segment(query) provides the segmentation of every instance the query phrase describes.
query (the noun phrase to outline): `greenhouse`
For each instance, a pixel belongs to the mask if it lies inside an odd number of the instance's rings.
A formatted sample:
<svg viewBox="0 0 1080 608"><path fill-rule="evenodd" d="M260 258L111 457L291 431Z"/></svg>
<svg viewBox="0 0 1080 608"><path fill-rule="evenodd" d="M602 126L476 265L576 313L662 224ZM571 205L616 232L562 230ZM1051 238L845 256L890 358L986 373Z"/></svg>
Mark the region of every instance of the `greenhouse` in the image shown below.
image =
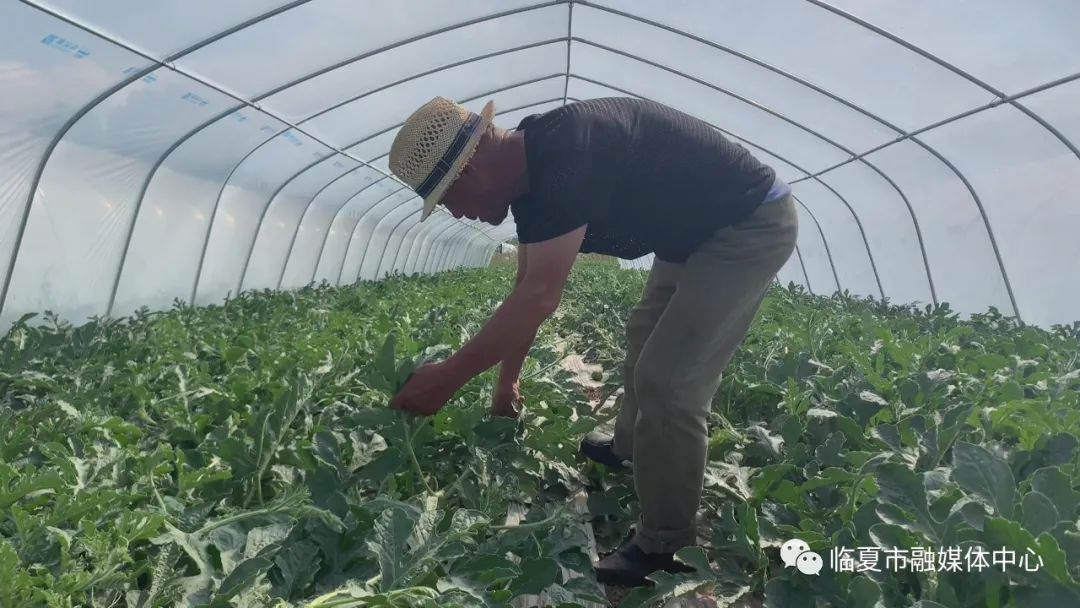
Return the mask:
<svg viewBox="0 0 1080 608"><path fill-rule="evenodd" d="M0 9L0 607L647 606L1009 608L1080 605L1080 197L1072 183L1080 167L1080 3L1070 0L671 0L228 0L2 0ZM799 228L774 268L761 271L760 298L737 273L693 284L706 253L733 247L684 234L665 215L696 208L685 193L738 181L703 177L684 187L669 181L706 165L658 146L655 174L624 169L645 162L636 149L606 182L601 161L569 179L582 192L620 192L628 209L648 198L657 241L604 251L605 234L581 227L556 293L540 265L564 236L516 202L491 222L432 197L479 209L463 188L444 196L467 162L472 174L517 140L539 159L541 125L565 135L554 118L607 109L614 99L695 120L693 124L783 190ZM455 142L414 181L407 177L412 130L436 97L463 113ZM727 328L699 366L709 329L659 337L660 311L639 339L644 312L675 272L667 297ZM642 400L634 450L605 465L586 449L597 432L619 434L635 392ZM631 547L672 560L638 584L612 584L603 564ZM699 417L656 404L642 368L659 369L661 343L674 358L661 382L679 404L708 388ZM660 493L701 496L683 532L656 525ZM559 191L557 159L531 167L529 202ZM416 388L423 378L452 367L461 379L441 400ZM672 240L696 238L689 260L671 258ZM619 118L600 116L591 138L606 141ZM646 412L669 443L648 450ZM579 159L587 134L555 158ZM512 416L497 407L513 382ZM651 550L687 533L697 539Z"/></svg>

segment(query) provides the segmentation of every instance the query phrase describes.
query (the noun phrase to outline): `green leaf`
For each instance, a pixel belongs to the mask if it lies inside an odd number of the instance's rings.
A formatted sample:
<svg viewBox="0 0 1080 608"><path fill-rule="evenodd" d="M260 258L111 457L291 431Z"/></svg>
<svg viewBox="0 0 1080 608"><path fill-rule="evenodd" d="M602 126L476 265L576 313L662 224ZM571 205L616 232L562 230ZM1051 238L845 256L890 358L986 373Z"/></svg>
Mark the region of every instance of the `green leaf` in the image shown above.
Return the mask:
<svg viewBox="0 0 1080 608"><path fill-rule="evenodd" d="M954 465L951 477L964 489L978 496L994 509L996 513L1005 518L1012 518L1014 513L1016 485L1012 472L1006 463L983 447L965 442L959 441L953 447Z"/></svg>
<svg viewBox="0 0 1080 608"><path fill-rule="evenodd" d="M375 555L379 565L381 575L380 588L384 592L397 588L404 578L408 569L406 552L409 539L416 522L405 510L397 508L389 508L382 513L376 521L374 529L374 539L367 542L368 546Z"/></svg>
<svg viewBox="0 0 1080 608"><path fill-rule="evenodd" d="M909 549L919 544L913 536L903 527L897 525L887 524L876 524L870 527L870 537L878 547L889 549L893 548L904 549Z"/></svg>
<svg viewBox="0 0 1080 608"><path fill-rule="evenodd" d="M764 596L766 608L814 608L815 604L814 594L807 587L797 586L790 580L778 577L768 581L765 588Z"/></svg>
<svg viewBox="0 0 1080 608"><path fill-rule="evenodd" d="M322 559L319 547L316 543L309 541L304 541L297 543L293 543L283 548L274 559L282 580L280 594L288 597L301 594L314 580L322 564Z"/></svg>
<svg viewBox="0 0 1080 608"><path fill-rule="evenodd" d="M511 580L521 575L522 571L518 565L503 557L495 555L477 555L455 563L450 572L454 576L487 586Z"/></svg>
<svg viewBox="0 0 1080 608"><path fill-rule="evenodd" d="M750 483L753 490L753 497L757 500L761 500L765 498L776 483L795 470L794 466L788 463L769 465L758 470Z"/></svg>
<svg viewBox="0 0 1080 608"><path fill-rule="evenodd" d="M213 604L214 608L227 606L229 600L249 587L274 564L267 556L260 556L244 560L224 579L213 597Z"/></svg>
<svg viewBox="0 0 1080 608"><path fill-rule="evenodd" d="M1075 517L1078 505L1080 505L1080 493L1072 490L1072 480L1058 467L1049 467L1037 470L1031 478L1032 489L1044 495L1054 504L1056 510L1060 517L1071 520Z"/></svg>
<svg viewBox="0 0 1080 608"><path fill-rule="evenodd" d="M314 450L317 457L331 467L341 476L344 472L345 468L342 462L339 444L334 434L323 431L314 434Z"/></svg>
<svg viewBox="0 0 1080 608"><path fill-rule="evenodd" d="M1043 494L1037 491L1032 491L1024 496L1022 503L1022 522L1024 527L1035 536L1053 529L1060 519L1059 515L1052 501Z"/></svg>
<svg viewBox="0 0 1080 608"><path fill-rule="evenodd" d="M912 471L905 466L895 463L887 463L878 467L875 473L875 479L879 488L878 500L882 503L892 505L914 516L922 532L935 542L939 540L938 524L929 511L925 489L921 479Z"/></svg>
<svg viewBox="0 0 1080 608"><path fill-rule="evenodd" d="M244 556L248 558L254 557L259 554L267 547L275 543L281 542L288 536L292 529L294 524L277 523L265 526L253 528L247 534L244 552Z"/></svg>
<svg viewBox="0 0 1080 608"><path fill-rule="evenodd" d="M1048 534L1041 535L1038 540L1018 523L1000 518L991 518L986 521L984 535L985 541L991 551L1003 549L1016 552L1016 560L1026 553L1030 556L1032 568L1040 556L1043 564L1040 568L1061 582L1070 584L1071 580L1066 563L1066 556L1055 539ZM1014 572L1021 573L1023 569L1018 569Z"/></svg>
<svg viewBox="0 0 1080 608"><path fill-rule="evenodd" d="M1002 355L994 353L988 353L975 356L974 360L979 367L984 371L996 371L1004 368L1008 368L1012 363L1009 359Z"/></svg>
<svg viewBox="0 0 1080 608"><path fill-rule="evenodd" d="M531 558L522 561L520 567L522 574L512 582L510 588L514 595L538 594L559 581L560 570L557 562L548 558Z"/></svg>
<svg viewBox="0 0 1080 608"><path fill-rule="evenodd" d="M225 572L231 572L244 557L244 551L247 540L247 533L239 524L220 527L213 530L207 535L207 540L219 552L222 568Z"/></svg>
<svg viewBox="0 0 1080 608"><path fill-rule="evenodd" d="M765 454L768 458L779 461L783 460L784 442L783 438L770 432L768 429L760 425L752 425L747 430L747 435L755 441L754 447L759 451Z"/></svg>
<svg viewBox="0 0 1080 608"><path fill-rule="evenodd" d="M606 594L603 588L599 585L595 579L590 576L579 576L563 584L563 588L573 593L577 601L582 601L606 604L607 600Z"/></svg>
<svg viewBox="0 0 1080 608"><path fill-rule="evenodd" d="M1080 591L1074 586L1067 586L1053 582L1045 582L1033 587L1018 587L1013 590L1017 606L1046 607L1060 607L1080 605Z"/></svg>
<svg viewBox="0 0 1080 608"><path fill-rule="evenodd" d="M866 577L860 576L853 579L848 588L848 600L845 608L884 608L884 604L881 603L881 590L879 585L873 580Z"/></svg>
<svg viewBox="0 0 1080 608"><path fill-rule="evenodd" d="M375 366L377 371L381 374L383 378L395 391L399 389L398 384L396 360L396 350L397 338L394 333L388 333L375 359Z"/></svg>
<svg viewBox="0 0 1080 608"><path fill-rule="evenodd" d="M856 475L839 468L829 468L822 472L817 476L809 480L800 487L800 491L804 493L824 487L838 486L850 484L855 480Z"/></svg>
<svg viewBox="0 0 1080 608"><path fill-rule="evenodd" d="M899 431L894 425L882 424L875 427L872 432L872 435L883 442L895 451L900 452L903 450L902 441Z"/></svg>
<svg viewBox="0 0 1080 608"><path fill-rule="evenodd" d="M829 435L825 444L815 449L815 458L825 467L839 467L844 465L844 458L839 454L846 441L845 435L838 431Z"/></svg>
<svg viewBox="0 0 1080 608"><path fill-rule="evenodd" d="M392 447L380 453L374 460L363 467L356 474L356 478L368 480L378 483L385 481L388 477L404 469L407 465L407 456L402 450L396 447Z"/></svg>

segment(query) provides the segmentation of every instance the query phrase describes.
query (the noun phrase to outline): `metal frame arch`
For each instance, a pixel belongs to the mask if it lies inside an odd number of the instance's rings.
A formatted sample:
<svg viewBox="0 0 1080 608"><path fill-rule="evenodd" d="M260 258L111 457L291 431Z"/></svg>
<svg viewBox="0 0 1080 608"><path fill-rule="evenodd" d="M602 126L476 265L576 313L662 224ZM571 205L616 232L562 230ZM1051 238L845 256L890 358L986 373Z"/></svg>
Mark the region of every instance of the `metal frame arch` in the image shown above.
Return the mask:
<svg viewBox="0 0 1080 608"><path fill-rule="evenodd" d="M467 240L463 248L459 262L459 266L464 267L468 266L476 253L477 241L481 236L487 236L481 232L480 234Z"/></svg>
<svg viewBox="0 0 1080 608"><path fill-rule="evenodd" d="M466 235L462 244L459 254L455 259L456 265L460 267L468 260L471 250L476 240L482 237L486 238L490 241L494 241L487 235L486 231L479 231L470 235ZM497 226L490 228L492 229L497 228Z"/></svg>
<svg viewBox="0 0 1080 608"><path fill-rule="evenodd" d="M808 133L846 153L851 157L855 156L856 152L823 134L761 104L719 86L672 68L663 65L622 50L595 43L579 37L574 37L574 40L651 66L663 70L706 87L749 105L767 113L795 127ZM876 264L860 219L852 207L844 198L840 197L851 212L860 229L882 298L885 298L880 278L876 269ZM927 267L929 262L925 260L925 247L922 252ZM601 84L609 88L618 89L609 85ZM912 215L913 223L917 226L917 222ZM909 205L908 212L914 214ZM571 75L577 77L575 73Z"/></svg>
<svg viewBox="0 0 1080 608"><path fill-rule="evenodd" d="M397 257L404 241L404 234L402 235L395 252L395 256L391 263L391 267L384 272L383 267L383 263L386 259L386 250L389 249L390 243L398 229L409 220L421 214L423 209L421 208L414 211L399 220L389 231L385 242L379 255L379 259L376 265L376 278L381 279L391 275Z"/></svg>
<svg viewBox="0 0 1080 608"><path fill-rule="evenodd" d="M461 267L468 253L469 248L475 240L482 238L489 238L484 231L479 230L472 233L462 233L456 240L458 244L452 252L448 252L447 259L450 269Z"/></svg>
<svg viewBox="0 0 1080 608"><path fill-rule="evenodd" d="M440 254L440 259L439 272L446 271L452 267L460 246L471 234L466 231L458 231L451 237L446 238L443 243L443 248Z"/></svg>
<svg viewBox="0 0 1080 608"><path fill-rule="evenodd" d="M499 111L496 115L512 112L547 103L551 103L558 100L554 99L551 99L523 105L504 110ZM486 93L482 95L472 98L465 100L466 103L485 96L495 94L502 91L507 89L503 89L492 92ZM371 163L384 157L387 154L383 154L378 157L376 157L367 163ZM309 201L308 205L305 209L305 216L307 211L310 206L314 199L311 201ZM344 205L338 209L338 214L344 209L345 205ZM362 141L350 146L350 148L363 142ZM381 179L371 183L378 183ZM337 218L336 213L334 219L331 223ZM511 86L510 88L516 88L516 86ZM325 238L323 244L325 247ZM320 259L321 257L321 250L320 252ZM279 289L280 287L280 281L279 283ZM522 85L516 85L519 86L524 86Z"/></svg>
<svg viewBox="0 0 1080 608"><path fill-rule="evenodd" d="M863 158L869 154L909 138L942 161L965 184L981 216L1003 280L1010 295L1015 314L1020 318L1012 292L1011 284L997 245L993 231L979 197L968 181L954 165L932 147L914 136L918 134L1000 104L1002 100L995 100L983 106L917 130L907 132L879 116L841 96L802 78L747 54L665 24L609 7L591 4L586 4L591 8L633 20L689 39L748 61L826 96L893 130L899 134L898 138L875 147L852 158L812 174L808 178L814 178L834 169ZM1080 78L1080 72L1007 97L1004 101L1012 101Z"/></svg>
<svg viewBox="0 0 1080 608"><path fill-rule="evenodd" d="M828 242L820 223L810 208L803 203L798 197L793 194L793 199L809 214L815 225L822 240L833 276L836 284L837 292L842 291L835 265ZM805 174L806 170L784 157L752 141L710 123L706 122L710 127L743 141L754 147L758 148L788 164ZM636 97L640 96L621 88L606 84L601 81L586 78L572 73L573 77ZM809 280L803 264L803 270L809 288ZM839 194L834 192L839 199L844 200ZM569 98L574 101L580 101L575 98ZM825 187L830 187L822 182Z"/></svg>
<svg viewBox="0 0 1080 608"><path fill-rule="evenodd" d="M195 129L182 136L166 149L151 167L140 188L128 227L126 231L127 236L124 240L124 246L117 267L105 316L111 316L129 251L130 244L140 215L145 197L154 178L165 161L178 149L204 128L233 113L244 105L240 104L218 114L204 122Z"/></svg>
<svg viewBox="0 0 1080 608"><path fill-rule="evenodd" d="M437 272L444 272L448 270L452 267L460 245L469 234L465 231L459 231L444 241L442 250L440 253L439 264L437 268Z"/></svg>
<svg viewBox="0 0 1080 608"><path fill-rule="evenodd" d="M455 222L446 225L440 229L437 233L430 235L422 248L417 261L417 265L421 274L429 274L432 270L433 254L441 245L441 241L454 227L460 224Z"/></svg>
<svg viewBox="0 0 1080 608"><path fill-rule="evenodd" d="M251 19L163 59L156 58L84 23L78 22L51 9L37 5L27 0L20 0L25 4L106 41L150 62L152 66L138 71L108 89L73 115L57 134L44 155L36 173L24 217L21 221L10 264L11 269L0 292L0 311L5 301L10 280L18 256L34 192L55 147L71 128L87 113L106 99L136 80L161 67L165 67L225 96L237 101L245 107L249 107L289 127L274 134L271 139L290 129L305 135L317 143L365 165L365 161L323 141L289 121L259 107L256 101L249 100L175 65L175 60L226 36L310 0L295 2ZM205 245L199 263L199 269L192 291L192 306L194 302L205 254ZM210 224L214 222L218 203L216 201ZM234 106L229 113L238 110L240 106ZM226 182L235 171L235 166ZM454 25L444 29L453 29Z"/></svg>
<svg viewBox="0 0 1080 608"><path fill-rule="evenodd" d="M321 158L297 171L278 186L270 196L267 204L263 206L259 219L253 231L251 241L248 247L248 251L237 282L236 293L241 293L254 250L263 227L264 222L275 202L283 191L310 169L321 163L325 158ZM329 181L316 192L315 197L329 185L350 174L360 167L356 167L347 170ZM306 205L297 223L298 228L307 209ZM327 158L335 158L337 154L331 154Z"/></svg>
<svg viewBox="0 0 1080 608"><path fill-rule="evenodd" d="M811 4L867 29L917 54L994 95L998 104L1006 103L1019 110L1052 134L1080 160L1080 150L1062 132L1029 108L1003 91L978 78L969 72L887 30L838 7L833 6L821 0L805 0Z"/></svg>
<svg viewBox="0 0 1080 608"><path fill-rule="evenodd" d="M808 275L802 254L801 255L801 250L796 244L795 250L804 278L807 289L811 295L815 295L810 281Z"/></svg>
<svg viewBox="0 0 1080 608"><path fill-rule="evenodd" d="M359 162L362 166L355 168L367 167L383 175L383 179L391 179L398 183L402 183L396 177L373 166L371 161L367 161L353 156L346 151L387 131L383 131L373 136L369 136L346 146L341 149L330 147L332 152L307 165L292 175L270 195L268 202L263 207L248 251L238 285L238 293L250 262L254 247L266 216L277 195L290 183L312 168L339 155ZM217 216L217 212L224 192L236 171L265 144L279 135L275 135L256 146L243 157L233 168L224 181L214 205L210 221L208 225L196 274L195 284L193 288L192 303L194 303L203 268L206 253ZM552 78L550 75L537 79L533 79L488 91L466 99L462 103L467 103L477 99L536 82ZM314 200L314 197L307 205L302 213L301 218L305 216L309 207ZM325 146L320 140L315 141Z"/></svg>
<svg viewBox="0 0 1080 608"><path fill-rule="evenodd" d="M291 241L290 242L289 252L286 257L285 261L282 268L281 275L278 282L278 288L279 290L283 280L285 270L288 265L299 228L312 205L317 198L319 193L317 193L308 203L305 207L301 215L301 220L298 222ZM390 176L384 174L384 176L371 182L363 187L359 192L347 198L343 204L339 207L331 221L331 226L336 221L339 215L348 205L351 200L371 186L384 180L389 178ZM516 111L537 105L540 105L546 103L550 103L557 100L552 99L528 104L500 111L499 114ZM317 259L315 267L313 268L311 281L314 282L315 273L317 273L318 266L321 261L323 252L325 248L328 233L323 235L324 236L319 255ZM371 163L376 159L374 159L358 166L335 179L330 181L323 189L345 176L347 174L365 167L371 168ZM465 99L466 103L488 95L492 95L508 89L524 85L511 85L511 86L482 94L473 98ZM392 194L399 192L406 187L403 184L402 187L395 190ZM250 256L253 248L249 253L249 254L245 267L250 261ZM362 141L351 145L348 147L350 148L363 142ZM358 220L358 224L363 218L363 213ZM393 179L394 182L401 183L399 180ZM259 225L261 229L262 224L261 217ZM300 174L298 173L289 179L294 178ZM348 248L346 251L346 259L348 254ZM314 166L317 162L307 168ZM353 229L355 232L355 224ZM271 201L272 203L273 197L272 196Z"/></svg>
<svg viewBox="0 0 1080 608"><path fill-rule="evenodd" d="M112 90L108 91L97 99L93 105L85 107L78 117L74 117L69 121L70 123L64 131L64 135L70 129L70 125L78 121L85 112L90 110L95 105L109 96L113 93L119 91L124 86L144 76L148 72L161 67L166 67L175 71L186 77L203 84L211 89L237 100L245 107L252 107L298 132L306 135L318 143L347 157L365 164L368 164L361 159L354 157L338 148L327 144L319 138L315 137L303 130L297 125L280 118L273 113L262 109L257 106L257 103L233 94L212 83L193 75L186 70L178 68L170 63L166 60L160 60L120 42L115 39L93 29L92 27L81 24L36 5L30 4L36 8L57 17L70 24L86 31L90 31L94 35L104 39L114 44L120 45L124 49L149 60L153 66L141 71L130 77L129 82L123 82ZM468 22L456 24L433 31L412 39L395 43L395 45L400 45L426 37L433 36L446 31L475 23L480 23L489 19L529 10L541 8L559 3L555 2L553 3L539 4L530 6L512 11L481 17ZM198 294L198 288L205 259L205 251L217 214L217 209L220 202L220 193L218 199L215 203L213 214L210 224L207 228L207 233L199 263L192 290L191 302L193 307L195 298ZM233 31L241 29L247 25L251 25L275 13L269 13L249 20L246 24L232 28L216 38L204 42L209 43L219 38L226 36ZM10 268L14 269L17 253L22 240L22 234L25 229L25 218L24 218L13 252ZM13 270L5 277L4 291L0 298L0 306L5 298ZM321 72L317 72L307 77L302 77L304 81L325 72L345 64L345 62L339 65L326 68ZM40 167L42 171L45 164L48 163L48 159L51 155L51 148L45 155ZM254 150L241 160L226 179L226 185L235 171L234 169L250 156ZM265 98L267 95L282 91L285 87L278 87L278 89L272 91L268 94L263 94L259 98ZM369 53L364 56L370 56L389 49L388 48ZM232 108L228 113L239 109L242 106L238 106ZM194 45L194 48L190 48L185 52L190 52L199 47ZM57 134L56 141L63 137L63 134ZM122 273L122 268L118 268L118 275ZM275 134L270 138L278 136L281 132ZM27 207L26 214L28 218L29 207ZM51 147L55 148L55 142ZM300 3L295 3L292 5L297 5ZM32 194L30 201L32 203Z"/></svg>
<svg viewBox="0 0 1080 608"><path fill-rule="evenodd" d="M455 238L464 231L459 224L459 227L449 229L443 233L437 241L433 243L432 247L429 251L428 269L430 273L436 273L441 272L443 264L444 256L449 241Z"/></svg>
<svg viewBox="0 0 1080 608"><path fill-rule="evenodd" d="M360 196L370 188L383 181L386 178L381 178L366 185L358 191L345 197L343 201L336 209L327 227L333 226L338 220L341 214L356 198ZM315 262L312 268L311 277L308 284L314 283L325 249L328 240L329 229L323 236ZM372 204L377 204L386 198L400 192L405 187L399 187L378 200ZM304 211L303 217L306 217L315 199L312 199ZM297 233L299 230L300 224L297 224ZM281 276L283 280L284 272ZM281 282L279 280L279 290Z"/></svg>
<svg viewBox="0 0 1080 608"><path fill-rule="evenodd" d="M428 230L422 231L417 236L418 245L414 258L412 255L406 263L406 274L419 273L423 273L424 269L422 262L425 257L425 253L429 251L432 241L440 236L453 225L457 223L453 217L447 214L438 214L438 218L444 218L444 221L436 226L434 220Z"/></svg>
<svg viewBox="0 0 1080 608"><path fill-rule="evenodd" d="M1009 96L1004 100L996 99L987 103L945 118L911 131L903 132L895 139L873 147L859 153L854 157L827 167L814 173L811 177L822 175L898 143L910 140L931 152L936 154L932 147L920 140L917 136L940 127L996 107L1007 101L1020 99L1043 92L1080 79L1080 72L1079 72Z"/></svg>
<svg viewBox="0 0 1080 608"><path fill-rule="evenodd" d="M339 268L338 277L334 285L340 285L343 275L344 265L347 260L352 247L352 243L356 237L356 231L365 218L367 214L382 204L402 191L406 190L406 186L402 186L380 198L362 211L350 231L350 235L345 248ZM320 255L316 262L315 269L316 274L321 261L323 251ZM407 197L404 201L411 200ZM404 202L398 204L403 204Z"/></svg>
<svg viewBox="0 0 1080 608"><path fill-rule="evenodd" d="M813 221L822 240L833 276L836 287L836 294L844 291L840 283L832 254L826 237L820 223L810 208L806 205L793 193L792 197L807 213Z"/></svg>
<svg viewBox="0 0 1080 608"><path fill-rule="evenodd" d="M446 64L369 90L336 103L297 122L298 126L345 105L382 91L419 78L478 61L560 42L563 38L556 38L505 49ZM256 103L272 95L301 84L321 75L380 53L473 24L552 5L544 4L517 10L510 11L426 33L403 42L396 43L354 58L330 68L325 68L273 89L252 99ZM138 197L114 284L108 310L111 310L127 253L127 248L136 223L145 193L158 168L183 143L225 117L243 108L245 104L239 104L207 120L184 135L162 154L147 177ZM254 246L262 229L262 222L269 210L263 209L237 288L238 292L242 289L244 278ZM236 164L241 164L262 147L289 129L284 129L276 132L257 145ZM226 179L226 183L232 178L233 170ZM211 217L216 217L216 207ZM202 273L200 263L198 272ZM275 196L271 196L271 205Z"/></svg>
<svg viewBox="0 0 1080 608"><path fill-rule="evenodd" d="M161 67L167 68L207 87L284 124L289 128L274 134L271 139L290 129L307 136L315 142L356 161L367 164L364 160L356 157L314 136L295 124L259 107L256 101L244 98L186 70L176 66L173 62L184 55L237 31L290 8L297 6L310 0L293 3L248 20L221 33L205 40L165 59L158 59L92 27L69 18L50 9L36 5L28 0L21 0L25 4L90 33L151 62L151 66L137 72L108 89L74 115L57 134L44 155L34 180L34 186L31 191L14 247L9 272L0 295L0 311L6 298L10 281L21 246L21 242L37 182L56 145L78 120L97 105L132 82ZM535 5L487 16L441 28L415 37L419 39L475 23L516 13L557 4L564 0L558 0L551 3ZM200 259L198 272L192 291L192 306L197 294L199 278L205 257L205 244ZM210 223L212 225L216 216L217 202ZM415 39L394 43L399 46ZM229 112L237 111L241 106L235 106ZM389 49L385 48L366 56Z"/></svg>
<svg viewBox="0 0 1080 608"><path fill-rule="evenodd" d="M563 38L557 38L528 44L484 54L423 71L401 79L374 88L336 103L313 114L297 122L296 125L302 125L331 111L385 90L428 76L458 67L492 58L560 42ZM243 279L250 261L254 246L263 227L263 222L280 189L270 197L270 201L261 214L255 232L238 286L238 294L242 287ZM331 155L302 169L291 177L290 181L297 178L303 173L321 162L333 156ZM259 144L251 154L274 139L276 135ZM351 144L344 149L351 148L358 144ZM289 87L284 87L280 90L285 90Z"/></svg>
<svg viewBox="0 0 1080 608"><path fill-rule="evenodd" d="M7 282L11 279L15 265L15 259L18 253L19 249L19 245L21 242L22 234L22 228L20 228L20 233L14 249L13 250L11 264L8 274L5 278L4 292L0 295L0 305L1 307L7 295L8 286ZM939 154L934 153L936 157L948 166L961 180L969 190L972 194L976 201L976 204L980 206L980 212L981 210L981 205L974 191L974 189L971 185L961 173L957 170L955 166L948 162L949 161ZM1010 292L1010 296L1013 300L1014 307L1014 311L1017 312L1017 316L1019 316L1019 311L1015 311L1015 300L1012 296L1011 286L1008 280L1008 277L1005 271L1003 263L998 252L996 243L994 240L992 232L990 232L991 243L998 257L999 266L1002 271L1003 280L1005 281L1006 285ZM1024 95L1019 94L1014 96L1011 96L1007 99L999 99L992 103L989 107L993 107L996 105L1000 105L1000 103L1015 101L1015 99L1018 99ZM929 150L930 150L927 146L912 136L910 137L903 137L895 141L900 141L909 138L918 143ZM43 158L41 166L44 167L48 157L52 152L51 147ZM572 11L573 9L574 0L563 0L570 3L569 10ZM603 7L588 5L592 8L595 8L599 10L609 10ZM33 197L33 190L36 190L36 187L31 190L31 197L29 200L28 204L32 203ZM861 158L851 158L843 164L847 164L847 162L852 162L855 160L861 160ZM125 242L125 252L124 256L126 256L126 251L127 247L130 243L130 235L128 242ZM116 281L119 282L120 268L117 272L117 277ZM569 49L571 42L570 40L567 40L568 48L568 56L569 54ZM558 4L558 2L553 3L549 3L541 6L550 6L553 4ZM569 79L569 68L566 75L567 83ZM824 4L813 0L809 0L815 4ZM884 178L888 179L885 174L879 172ZM25 2L31 4L31 6L36 6L26 0L22 0ZM809 175L807 178L803 178L795 181L802 181L802 179L807 179L811 177ZM298 5L304 2L297 2L293 5ZM985 221L986 219L985 212L983 215ZM891 145L891 143L897 143L894 141L886 145ZM1075 147L1070 148L1075 152ZM137 78L142 75L136 75L135 78ZM137 213L132 217L137 217ZM139 203L141 204L141 195ZM927 269L929 275L929 266ZM931 288L933 291L933 287L931 283ZM568 69L569 67L569 59L568 61ZM112 305L110 301L110 309ZM284 264L283 266L283 273L284 271ZM266 18L264 16L260 18ZM818 177L816 175L812 177ZM249 261L250 259L250 253L249 255ZM989 226L986 227L989 229ZM28 206L27 212L29 208ZM200 264L201 267L201 261Z"/></svg>
<svg viewBox="0 0 1080 608"><path fill-rule="evenodd" d="M407 275L408 262L412 258L417 241L418 236L422 234L425 228L431 229L431 224L445 216L440 215L428 218L428 222L422 222L418 221L406 227L394 258L391 262L391 269L397 269L400 260L400 269L403 274ZM403 249L405 253L404 259L400 259ZM404 248L407 241L409 244L408 249Z"/></svg>
<svg viewBox="0 0 1080 608"><path fill-rule="evenodd" d="M277 283L276 289L280 290L295 244L300 228L316 200L332 185L339 180L333 180L325 185L309 202L302 213L292 235ZM367 184L357 192L346 197L333 216L329 225L332 226L342 208L347 205L355 197L366 191L370 187L380 183L387 178L383 176ZM314 276L317 271L318 261L321 257L329 234L329 229L324 235L311 279L308 284L314 283ZM362 165L352 171L358 170L364 166Z"/></svg>
<svg viewBox="0 0 1080 608"><path fill-rule="evenodd" d="M254 245L273 200L288 184L310 169L339 155L356 160L362 164L400 183L398 179L390 174L372 166L371 161L356 158L346 151L389 130L388 129L373 136L368 136L361 140L338 149L315 139L316 143L329 147L332 152L305 166L291 176L270 196L268 201L263 207L244 265L244 274L254 249ZM205 256L217 217L222 196L236 171L250 158L267 143L279 136L275 134L252 149L234 166L224 181L215 202L204 240L201 253L197 267L195 283L192 292L192 303L194 304L204 265ZM552 77L548 76L502 87L465 99L464 104L475 100ZM243 273L240 280L242 284Z"/></svg>
<svg viewBox="0 0 1080 608"><path fill-rule="evenodd" d="M453 223L453 218L444 214L433 214L431 218L425 222L418 222L419 229L413 234L409 249L402 266L402 272L406 275L414 274L417 261L428 237L433 233ZM408 233L406 236L408 240Z"/></svg>
<svg viewBox="0 0 1080 608"><path fill-rule="evenodd" d="M372 243L384 221L397 211L409 211L405 206L415 200L421 201L421 208L408 213L405 218L422 210L422 200L417 196L413 196L389 208L380 216L374 222L367 240L365 241L364 248L357 271L356 277L356 281L362 280L364 265ZM389 241L392 230L386 233L386 241L383 245L379 260L375 268L376 275L373 280L378 280L379 264L381 264L382 258L385 254L386 245Z"/></svg>

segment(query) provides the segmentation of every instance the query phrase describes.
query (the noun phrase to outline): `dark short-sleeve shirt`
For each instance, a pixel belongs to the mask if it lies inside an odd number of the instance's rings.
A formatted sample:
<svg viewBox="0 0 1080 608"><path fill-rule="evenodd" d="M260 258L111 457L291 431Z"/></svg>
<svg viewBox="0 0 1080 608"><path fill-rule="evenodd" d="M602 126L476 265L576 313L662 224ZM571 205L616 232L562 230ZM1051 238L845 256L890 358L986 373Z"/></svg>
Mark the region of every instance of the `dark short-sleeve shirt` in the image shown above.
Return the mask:
<svg viewBox="0 0 1080 608"><path fill-rule="evenodd" d="M653 252L660 260L683 263L696 248L718 230L748 217L767 195L775 178L774 170L700 119L654 102L629 98L603 98L572 103L548 112L527 116L517 127L524 133L530 192L511 203L520 244L546 241L588 225L581 251L634 259Z"/></svg>

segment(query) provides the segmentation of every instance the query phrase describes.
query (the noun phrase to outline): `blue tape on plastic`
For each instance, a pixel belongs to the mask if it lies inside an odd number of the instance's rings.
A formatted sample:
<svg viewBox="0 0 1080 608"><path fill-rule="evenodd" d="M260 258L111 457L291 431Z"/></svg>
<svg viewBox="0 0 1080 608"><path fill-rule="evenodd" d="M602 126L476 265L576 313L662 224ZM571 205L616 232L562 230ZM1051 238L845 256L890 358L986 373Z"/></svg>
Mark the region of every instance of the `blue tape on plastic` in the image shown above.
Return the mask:
<svg viewBox="0 0 1080 608"><path fill-rule="evenodd" d="M247 116L240 112L234 112L232 115L233 119L238 123L242 123L248 120Z"/></svg>
<svg viewBox="0 0 1080 608"><path fill-rule="evenodd" d="M303 142L291 131L284 131L281 135L284 139L288 141L293 145L297 147L302 146Z"/></svg>
<svg viewBox="0 0 1080 608"><path fill-rule="evenodd" d="M90 55L90 51L81 47L76 43L61 37L55 34L48 34L40 42L56 50L73 55L75 59L82 59Z"/></svg>
<svg viewBox="0 0 1080 608"><path fill-rule="evenodd" d="M199 107L206 107L209 103L208 101L196 94L189 92L182 96L182 99L190 103Z"/></svg>

